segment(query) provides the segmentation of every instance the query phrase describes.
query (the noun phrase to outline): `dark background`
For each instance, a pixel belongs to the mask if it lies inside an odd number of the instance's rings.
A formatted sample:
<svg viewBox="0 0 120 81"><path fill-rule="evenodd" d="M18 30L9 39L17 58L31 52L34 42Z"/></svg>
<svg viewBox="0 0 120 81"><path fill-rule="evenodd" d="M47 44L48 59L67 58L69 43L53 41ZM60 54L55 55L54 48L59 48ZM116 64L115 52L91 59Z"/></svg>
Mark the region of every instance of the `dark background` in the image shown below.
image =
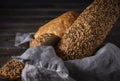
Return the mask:
<svg viewBox="0 0 120 81"><path fill-rule="evenodd" d="M67 11L72 10L76 11L80 13L94 0L42 0L44 1L40 0L2 0L2 1L0 0L0 67L9 60L11 56L19 55L25 51L26 49L26 47L15 47L14 44L15 36L17 32L36 32L38 28L52 19L58 16ZM115 24L113 28L107 37L105 41L106 42L111 42L120 47L120 17L117 22Z"/></svg>

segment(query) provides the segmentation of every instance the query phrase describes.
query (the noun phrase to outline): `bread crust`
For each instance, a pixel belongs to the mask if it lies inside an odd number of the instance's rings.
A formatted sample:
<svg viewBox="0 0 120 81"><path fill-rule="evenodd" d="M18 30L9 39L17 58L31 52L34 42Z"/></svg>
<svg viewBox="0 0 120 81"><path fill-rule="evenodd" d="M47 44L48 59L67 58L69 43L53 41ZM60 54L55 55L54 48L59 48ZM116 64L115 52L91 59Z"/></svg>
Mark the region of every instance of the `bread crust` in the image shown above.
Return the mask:
<svg viewBox="0 0 120 81"><path fill-rule="evenodd" d="M75 21L79 14L77 12L73 11L69 11L56 18L50 21L46 24L40 27L36 33L35 33L34 37L35 39L39 36L46 33L51 33L59 37L62 37L64 33L66 30L67 29L71 26L71 24Z"/></svg>
<svg viewBox="0 0 120 81"><path fill-rule="evenodd" d="M79 16L71 26L65 33L57 47L57 52L60 57L65 60L78 59L83 58L89 56L91 56L102 43L106 37L108 33L111 29L117 20L119 16L119 9L117 0L94 0L94 2L89 5Z"/></svg>

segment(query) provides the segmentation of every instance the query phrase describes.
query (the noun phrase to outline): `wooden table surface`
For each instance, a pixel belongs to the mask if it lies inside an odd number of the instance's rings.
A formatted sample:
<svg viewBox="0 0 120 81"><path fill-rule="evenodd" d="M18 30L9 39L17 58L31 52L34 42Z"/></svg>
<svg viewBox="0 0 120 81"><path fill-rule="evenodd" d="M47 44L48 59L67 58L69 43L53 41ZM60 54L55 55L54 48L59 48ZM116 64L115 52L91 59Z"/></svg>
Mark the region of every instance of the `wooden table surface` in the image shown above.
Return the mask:
<svg viewBox="0 0 120 81"><path fill-rule="evenodd" d="M58 16L67 11L72 10L76 11L80 13L94 0L43 0L45 1L37 0L23 0L25 1L19 0L4 0L0 2L0 67L10 59L11 59L11 56L14 56L22 54L27 48L25 47L16 47L14 46L15 36L17 32L21 32L25 33L30 32L36 32L38 28L46 23L52 19ZM120 47L120 17L116 23L115 23L113 28L107 37L105 41L105 42L109 42L113 43L119 47Z"/></svg>

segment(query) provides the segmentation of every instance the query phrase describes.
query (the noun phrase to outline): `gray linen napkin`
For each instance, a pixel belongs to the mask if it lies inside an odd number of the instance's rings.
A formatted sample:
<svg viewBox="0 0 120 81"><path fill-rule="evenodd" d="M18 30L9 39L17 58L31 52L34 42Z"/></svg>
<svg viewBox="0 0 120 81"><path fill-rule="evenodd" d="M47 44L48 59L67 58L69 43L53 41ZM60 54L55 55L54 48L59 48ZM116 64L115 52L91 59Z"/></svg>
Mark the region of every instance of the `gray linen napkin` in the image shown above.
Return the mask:
<svg viewBox="0 0 120 81"><path fill-rule="evenodd" d="M77 81L120 81L120 49L116 46L113 44L109 43L107 44L98 50L94 56L88 57L82 59L70 60L65 62L65 64L68 70L69 70L70 76L76 80Z"/></svg>
<svg viewBox="0 0 120 81"><path fill-rule="evenodd" d="M20 56L14 57L25 64L25 67L22 72L22 81L75 81L73 80L80 81L119 81L120 79L120 49L116 46L114 44L108 43L102 47L92 56L81 59L70 60L66 61L62 61L56 54L54 50L51 46L39 46L32 48L30 48L27 50ZM18 36L16 44L19 45L23 44L27 39L27 42L32 40L31 35L32 34L26 34L26 37L25 34L19 34L16 36ZM68 72L69 70L69 74ZM73 78L70 78L71 77Z"/></svg>
<svg viewBox="0 0 120 81"><path fill-rule="evenodd" d="M64 65L64 63L56 54L52 46L35 46L37 47L30 48L25 51L21 56L13 57L24 63L25 65L25 67L22 72L22 81L76 81L74 80L73 79L69 77L69 74L67 69Z"/></svg>
<svg viewBox="0 0 120 81"><path fill-rule="evenodd" d="M33 39L33 37L34 33L17 33L15 39L15 46L19 46L28 42L32 41Z"/></svg>

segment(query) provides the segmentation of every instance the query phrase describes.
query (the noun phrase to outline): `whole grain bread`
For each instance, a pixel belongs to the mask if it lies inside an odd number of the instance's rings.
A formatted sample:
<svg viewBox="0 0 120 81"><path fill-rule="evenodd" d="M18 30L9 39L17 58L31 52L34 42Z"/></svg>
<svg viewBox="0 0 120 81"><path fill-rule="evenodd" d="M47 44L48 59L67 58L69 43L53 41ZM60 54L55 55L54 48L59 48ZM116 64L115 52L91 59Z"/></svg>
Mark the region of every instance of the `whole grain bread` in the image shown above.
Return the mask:
<svg viewBox="0 0 120 81"><path fill-rule="evenodd" d="M61 40L56 49L57 50L57 54L63 59L66 60L75 59L79 59L84 57L91 56L102 43L113 26L117 20L119 16L119 13L118 0L94 0L94 2L89 5L79 16L75 21L69 28L65 33Z"/></svg>
<svg viewBox="0 0 120 81"><path fill-rule="evenodd" d="M5 77L3 78L7 78L14 81L21 81L21 73L24 67L24 64L23 63L18 61L18 60L13 59L9 61L0 69L0 76Z"/></svg>

